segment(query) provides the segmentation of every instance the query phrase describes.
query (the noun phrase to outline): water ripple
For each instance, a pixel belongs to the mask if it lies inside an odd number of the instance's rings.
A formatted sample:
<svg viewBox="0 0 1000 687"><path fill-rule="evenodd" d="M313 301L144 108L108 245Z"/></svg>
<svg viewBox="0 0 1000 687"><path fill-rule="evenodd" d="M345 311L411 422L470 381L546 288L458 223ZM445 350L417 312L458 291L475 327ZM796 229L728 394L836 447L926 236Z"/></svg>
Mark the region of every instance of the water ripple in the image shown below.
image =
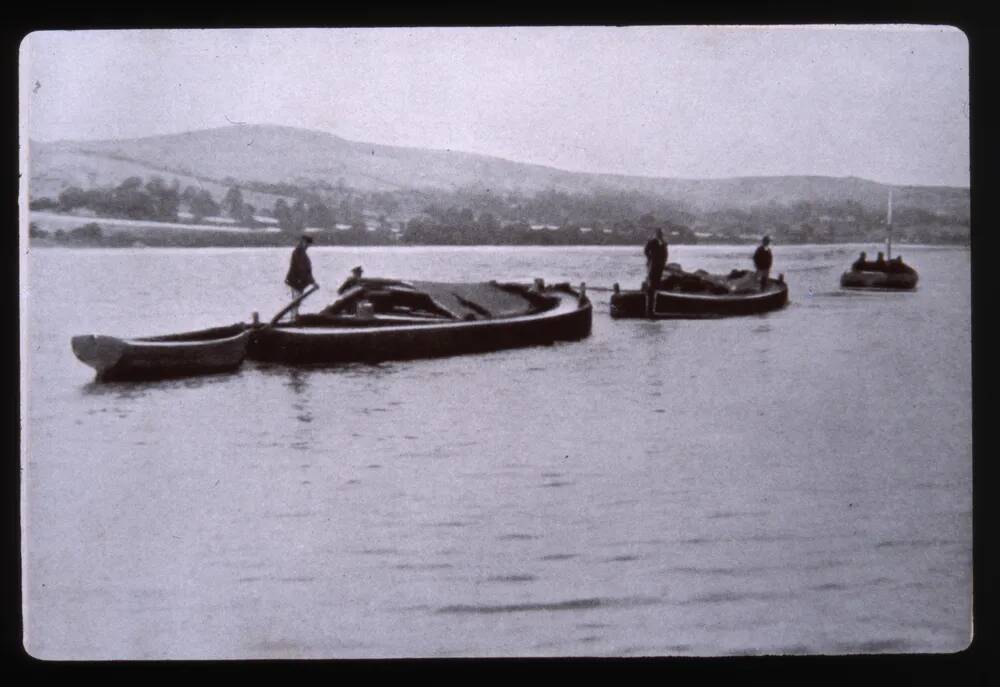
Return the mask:
<svg viewBox="0 0 1000 687"><path fill-rule="evenodd" d="M500 575L488 577L487 581L491 582L516 583L529 582L537 580L536 576L529 574L516 574L512 575Z"/></svg>
<svg viewBox="0 0 1000 687"><path fill-rule="evenodd" d="M757 517L769 515L771 511L746 511L742 512L736 511L719 511L706 516L707 519L723 519L743 517Z"/></svg>
<svg viewBox="0 0 1000 687"><path fill-rule="evenodd" d="M914 539L910 540L885 540L876 544L876 548L907 547L911 546L920 547L929 547L946 546L955 544L957 542L941 539Z"/></svg>
<svg viewBox="0 0 1000 687"><path fill-rule="evenodd" d="M840 643L836 645L837 651L843 653L900 653L905 652L910 645L909 640L901 638L894 638L890 639L874 640L857 643Z"/></svg>
<svg viewBox="0 0 1000 687"><path fill-rule="evenodd" d="M711 592L699 595L683 601L677 602L681 605L686 605L712 603L730 603L748 601L770 601L782 598L787 598L788 594L782 594L771 592L744 592L722 591L720 592Z"/></svg>
<svg viewBox="0 0 1000 687"><path fill-rule="evenodd" d="M598 608L627 607L657 604L661 600L645 597L630 597L626 598L589 598L552 602L495 605L451 605L440 608L437 612L444 614L484 614L507 613L539 611L557 611L590 610Z"/></svg>

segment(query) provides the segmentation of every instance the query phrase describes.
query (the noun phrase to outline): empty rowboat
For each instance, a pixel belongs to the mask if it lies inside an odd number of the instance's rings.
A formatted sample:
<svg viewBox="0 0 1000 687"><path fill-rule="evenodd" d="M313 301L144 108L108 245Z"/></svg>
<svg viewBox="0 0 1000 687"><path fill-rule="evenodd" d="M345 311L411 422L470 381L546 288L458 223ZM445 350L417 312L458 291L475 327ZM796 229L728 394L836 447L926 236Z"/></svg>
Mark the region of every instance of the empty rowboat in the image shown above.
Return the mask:
<svg viewBox="0 0 1000 687"><path fill-rule="evenodd" d="M583 289L575 290L566 284L546 286L538 279L534 286L488 282L470 284L371 279L357 279L346 285L340 298L318 314L301 315L293 321L255 330L247 352L250 359L293 364L312 363L372 362L448 356L578 340L590 335L593 309Z"/></svg>
<svg viewBox="0 0 1000 687"><path fill-rule="evenodd" d="M96 370L98 380L151 380L232 371L244 361L252 329L243 323L229 326L171 335L128 339L97 335L74 336L71 341L73 351L77 358Z"/></svg>

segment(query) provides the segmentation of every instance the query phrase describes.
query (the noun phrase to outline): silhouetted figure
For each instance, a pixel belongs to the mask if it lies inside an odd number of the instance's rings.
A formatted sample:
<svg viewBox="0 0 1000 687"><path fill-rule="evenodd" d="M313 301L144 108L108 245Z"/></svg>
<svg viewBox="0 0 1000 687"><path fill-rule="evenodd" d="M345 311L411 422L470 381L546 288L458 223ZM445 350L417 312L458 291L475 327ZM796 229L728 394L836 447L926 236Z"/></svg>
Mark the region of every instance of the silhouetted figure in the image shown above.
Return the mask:
<svg viewBox="0 0 1000 687"><path fill-rule="evenodd" d="M875 263L875 268L879 271L886 271L886 263L883 252L878 252L877 257Z"/></svg>
<svg viewBox="0 0 1000 687"><path fill-rule="evenodd" d="M655 236L646 243L644 250L647 262L647 315L651 315L656 292L659 287L668 256L668 245L664 239L662 229L657 228L655 232Z"/></svg>
<svg viewBox="0 0 1000 687"><path fill-rule="evenodd" d="M308 286L316 283L313 277L310 259L307 254L307 247L313 243L313 239L307 235L303 235L293 251L291 258L289 270L286 277L285 282L291 289L293 299L300 297ZM297 305L290 311L292 319L298 319L298 307Z"/></svg>
<svg viewBox="0 0 1000 687"><path fill-rule="evenodd" d="M764 236L753 256L753 262L759 278L761 291L766 288L770 270L773 262L773 256L769 247L771 241L769 236Z"/></svg>
<svg viewBox="0 0 1000 687"><path fill-rule="evenodd" d="M853 270L857 271L861 271L865 269L867 265L866 252L861 252L859 258L851 266Z"/></svg>
<svg viewBox="0 0 1000 687"><path fill-rule="evenodd" d="M664 239L662 229L656 229L655 236L646 243L644 251L647 261L647 280L651 289L655 290L659 287L663 271L667 261L668 255L668 245Z"/></svg>
<svg viewBox="0 0 1000 687"><path fill-rule="evenodd" d="M901 256L897 256L889 260L888 263L887 271L891 273L909 273L913 271L910 267L904 264Z"/></svg>
<svg viewBox="0 0 1000 687"><path fill-rule="evenodd" d="M338 294L342 294L359 283L362 277L363 271L362 266L356 266L351 271L351 276L347 278L339 288L338 290Z"/></svg>

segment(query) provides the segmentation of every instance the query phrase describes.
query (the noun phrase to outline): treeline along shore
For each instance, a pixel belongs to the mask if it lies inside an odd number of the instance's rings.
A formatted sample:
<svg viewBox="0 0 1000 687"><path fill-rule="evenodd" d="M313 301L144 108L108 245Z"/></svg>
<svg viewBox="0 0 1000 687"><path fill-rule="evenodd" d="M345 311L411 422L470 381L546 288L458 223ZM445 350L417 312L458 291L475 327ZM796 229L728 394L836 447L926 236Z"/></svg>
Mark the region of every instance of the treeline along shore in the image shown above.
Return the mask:
<svg viewBox="0 0 1000 687"><path fill-rule="evenodd" d="M509 191L495 193L482 188L375 191L352 188L342 183L311 182L303 185L227 181L224 193L155 176L145 179L134 175L115 185L86 189L71 185L56 196L33 197L29 205L31 245L134 247L288 246L305 232L321 245L635 245L659 228L671 244L751 244L767 233L778 243L882 242L886 234L884 209L852 200L769 202L755 206L699 212L653 194L639 191L596 190L589 192L540 191L532 193ZM900 243L968 244L969 218L967 210L950 202L929 210L926 197L918 204L897 203L894 209L893 240Z"/></svg>

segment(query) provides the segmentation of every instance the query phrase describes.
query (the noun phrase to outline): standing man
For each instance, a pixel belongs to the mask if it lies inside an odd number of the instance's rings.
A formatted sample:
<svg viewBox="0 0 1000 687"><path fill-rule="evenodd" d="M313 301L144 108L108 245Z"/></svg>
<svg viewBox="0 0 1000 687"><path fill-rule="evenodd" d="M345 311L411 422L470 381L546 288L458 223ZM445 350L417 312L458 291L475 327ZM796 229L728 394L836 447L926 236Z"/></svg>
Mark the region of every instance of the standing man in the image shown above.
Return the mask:
<svg viewBox="0 0 1000 687"><path fill-rule="evenodd" d="M307 247L314 242L309 235L302 235L292 254L289 269L285 282L291 289L293 299L300 297L308 286L316 283L313 277L310 258L307 254ZM293 319L298 319L298 304L290 311Z"/></svg>
<svg viewBox="0 0 1000 687"><path fill-rule="evenodd" d="M754 265L760 279L760 285L762 292L766 287L773 260L773 256L769 247L770 241L770 237L765 235L753 256Z"/></svg>
<svg viewBox="0 0 1000 687"><path fill-rule="evenodd" d="M656 228L655 236L646 243L644 250L647 262L647 283L646 316L652 315L656 291L659 287L662 275L668 256L668 246L663 236L662 228Z"/></svg>

